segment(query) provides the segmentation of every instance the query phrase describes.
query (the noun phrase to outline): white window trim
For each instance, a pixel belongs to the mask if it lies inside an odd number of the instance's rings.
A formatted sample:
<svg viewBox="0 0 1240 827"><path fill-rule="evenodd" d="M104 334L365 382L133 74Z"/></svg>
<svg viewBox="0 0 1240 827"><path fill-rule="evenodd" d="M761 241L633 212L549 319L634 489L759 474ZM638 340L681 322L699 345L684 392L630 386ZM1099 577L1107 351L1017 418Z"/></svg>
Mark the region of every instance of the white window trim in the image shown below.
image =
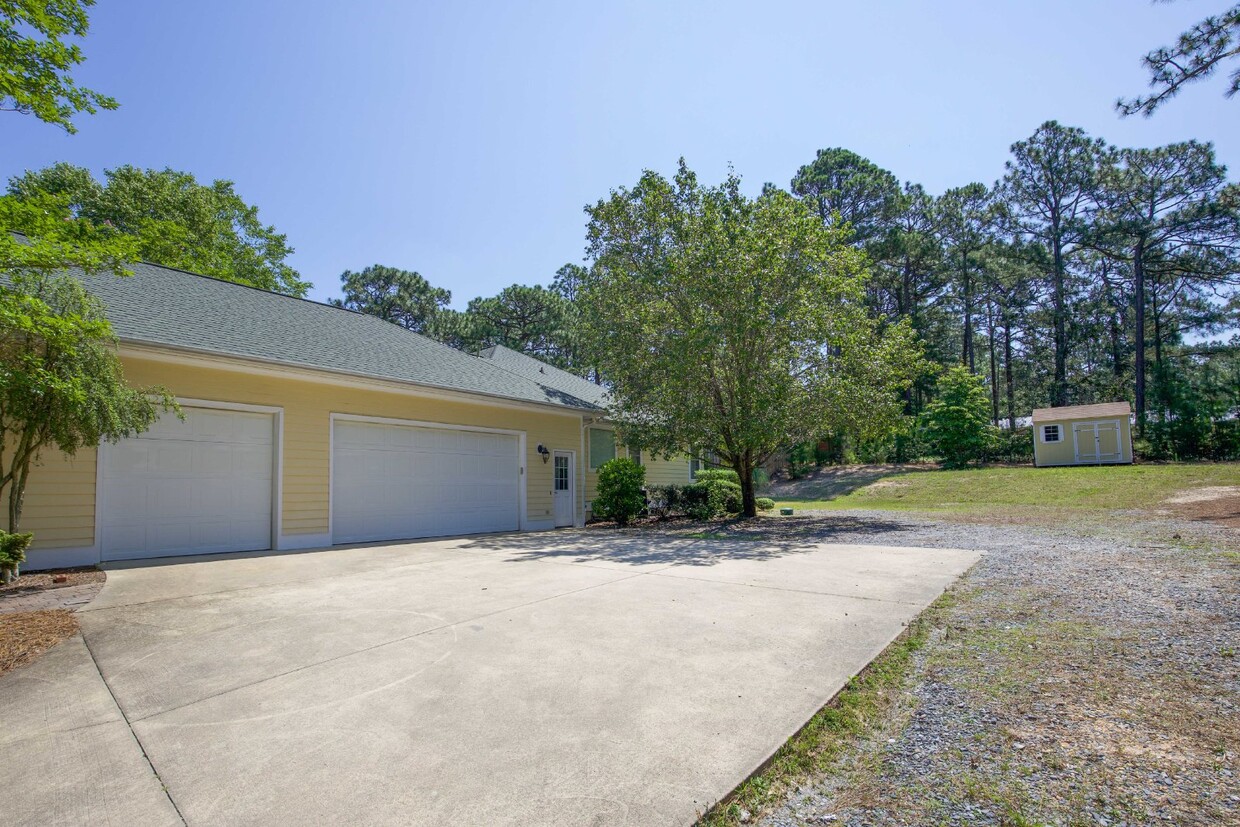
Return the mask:
<svg viewBox="0 0 1240 827"><path fill-rule="evenodd" d="M1062 424L1044 424L1040 426L1042 443L1047 444L1060 444L1064 442L1064 429ZM1047 431L1050 427L1056 429L1057 438L1053 440L1047 440Z"/></svg>

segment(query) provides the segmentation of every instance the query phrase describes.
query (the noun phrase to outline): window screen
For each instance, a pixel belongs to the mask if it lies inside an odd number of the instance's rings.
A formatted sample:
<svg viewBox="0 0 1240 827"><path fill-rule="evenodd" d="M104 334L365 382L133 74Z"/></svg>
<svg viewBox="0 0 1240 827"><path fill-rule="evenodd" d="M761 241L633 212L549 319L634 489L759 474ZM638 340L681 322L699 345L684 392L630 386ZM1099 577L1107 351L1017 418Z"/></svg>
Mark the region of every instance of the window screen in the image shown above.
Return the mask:
<svg viewBox="0 0 1240 827"><path fill-rule="evenodd" d="M589 436L589 458L591 470L595 470L606 462L615 458L616 454L615 437L612 431L600 429L590 429Z"/></svg>

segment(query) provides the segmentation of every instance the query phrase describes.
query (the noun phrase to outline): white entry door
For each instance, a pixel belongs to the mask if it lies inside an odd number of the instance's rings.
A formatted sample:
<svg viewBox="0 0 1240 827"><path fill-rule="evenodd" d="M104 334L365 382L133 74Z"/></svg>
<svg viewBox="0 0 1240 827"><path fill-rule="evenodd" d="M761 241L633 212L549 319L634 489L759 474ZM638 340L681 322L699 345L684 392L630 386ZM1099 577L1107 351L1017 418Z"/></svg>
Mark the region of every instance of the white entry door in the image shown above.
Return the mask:
<svg viewBox="0 0 1240 827"><path fill-rule="evenodd" d="M167 412L144 434L99 448L99 538L102 560L112 560L270 549L272 541L274 414L224 409L183 407L184 421Z"/></svg>
<svg viewBox="0 0 1240 827"><path fill-rule="evenodd" d="M334 544L518 530L522 478L518 436L511 434L344 419L336 419L333 427L331 513Z"/></svg>
<svg viewBox="0 0 1240 827"><path fill-rule="evenodd" d="M553 458L553 502L555 523L555 527L566 527L575 525L575 495L573 455L569 452L555 451Z"/></svg>

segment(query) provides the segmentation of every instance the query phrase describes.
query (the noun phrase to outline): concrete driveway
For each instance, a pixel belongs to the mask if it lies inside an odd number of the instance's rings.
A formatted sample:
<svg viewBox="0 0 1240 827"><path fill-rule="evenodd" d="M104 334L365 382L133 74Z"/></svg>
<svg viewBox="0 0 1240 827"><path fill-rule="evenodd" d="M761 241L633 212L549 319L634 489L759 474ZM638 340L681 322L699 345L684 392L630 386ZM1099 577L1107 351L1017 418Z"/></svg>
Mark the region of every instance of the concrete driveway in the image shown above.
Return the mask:
<svg viewBox="0 0 1240 827"><path fill-rule="evenodd" d="M597 532L559 532L346 548L296 554L231 556L113 568L99 597L80 613L83 632L31 666L0 678L0 764L9 776L2 811L5 824L373 824L534 825L687 824L746 777L978 557L973 551L620 536Z"/></svg>

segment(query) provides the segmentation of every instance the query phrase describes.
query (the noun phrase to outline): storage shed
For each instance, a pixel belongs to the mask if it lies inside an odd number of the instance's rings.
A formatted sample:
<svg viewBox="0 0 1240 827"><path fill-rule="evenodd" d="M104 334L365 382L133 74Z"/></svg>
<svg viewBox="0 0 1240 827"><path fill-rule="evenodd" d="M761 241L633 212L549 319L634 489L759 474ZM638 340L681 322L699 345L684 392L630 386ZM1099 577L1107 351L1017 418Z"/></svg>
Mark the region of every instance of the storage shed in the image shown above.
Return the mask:
<svg viewBox="0 0 1240 827"><path fill-rule="evenodd" d="M1131 409L1127 401L1098 404L1035 409L1032 415L1034 435L1034 460L1037 467L1076 465L1128 464L1133 462L1131 432Z"/></svg>

